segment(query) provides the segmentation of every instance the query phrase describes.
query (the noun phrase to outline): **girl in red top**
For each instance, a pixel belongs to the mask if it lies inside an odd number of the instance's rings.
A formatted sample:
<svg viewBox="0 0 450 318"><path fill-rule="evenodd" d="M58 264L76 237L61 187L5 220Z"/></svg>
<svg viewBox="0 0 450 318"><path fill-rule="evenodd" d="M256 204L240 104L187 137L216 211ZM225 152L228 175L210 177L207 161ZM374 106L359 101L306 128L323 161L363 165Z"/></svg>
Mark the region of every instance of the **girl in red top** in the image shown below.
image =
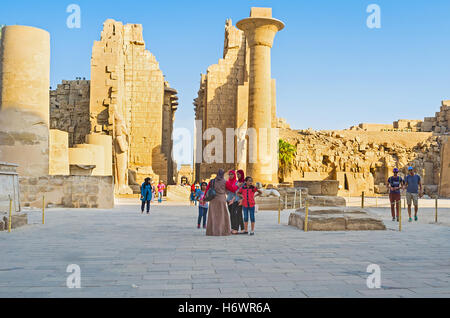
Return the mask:
<svg viewBox="0 0 450 318"><path fill-rule="evenodd" d="M239 189L238 193L242 200L240 201L243 207L244 217L244 234L248 234L248 223L249 215L250 213L251 225L251 230L250 235L254 235L255 225L255 196L263 194L260 190L253 186L253 179L249 176L245 179L245 183L243 187Z"/></svg>

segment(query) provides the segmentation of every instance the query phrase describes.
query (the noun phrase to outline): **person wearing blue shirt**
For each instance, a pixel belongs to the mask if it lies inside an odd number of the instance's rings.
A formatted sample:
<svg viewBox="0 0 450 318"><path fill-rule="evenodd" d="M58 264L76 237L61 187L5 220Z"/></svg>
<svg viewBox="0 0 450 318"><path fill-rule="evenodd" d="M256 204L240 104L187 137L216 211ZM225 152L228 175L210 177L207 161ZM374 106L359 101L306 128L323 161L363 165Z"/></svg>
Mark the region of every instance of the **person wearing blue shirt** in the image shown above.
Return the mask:
<svg viewBox="0 0 450 318"><path fill-rule="evenodd" d="M152 199L152 186L150 182L151 179L150 178L146 178L144 183L141 186L141 199L142 203L141 208L141 214L145 213L144 212L145 205L147 205L147 209L146 210L148 215L150 212L150 203Z"/></svg>
<svg viewBox="0 0 450 318"><path fill-rule="evenodd" d="M197 206L197 202L200 200L198 199L200 194L201 194L202 190L201 191L200 186L196 185L195 191L194 194L194 199L195 203L194 201L195 206Z"/></svg>
<svg viewBox="0 0 450 318"><path fill-rule="evenodd" d="M418 212L418 198L423 196L422 182L420 176L416 174L414 168L410 166L408 169L409 173L405 178L406 197L407 201L409 218L409 222L412 222L411 211L411 206L414 202L415 214L415 221L419 220L417 216Z"/></svg>

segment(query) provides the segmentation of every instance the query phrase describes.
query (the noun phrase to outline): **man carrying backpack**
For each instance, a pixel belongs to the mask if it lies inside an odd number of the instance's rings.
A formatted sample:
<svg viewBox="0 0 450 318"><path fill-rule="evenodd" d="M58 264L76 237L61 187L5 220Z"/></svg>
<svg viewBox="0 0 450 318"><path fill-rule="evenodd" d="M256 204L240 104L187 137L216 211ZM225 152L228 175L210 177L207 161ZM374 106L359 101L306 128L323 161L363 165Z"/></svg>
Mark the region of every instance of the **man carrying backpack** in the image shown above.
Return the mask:
<svg viewBox="0 0 450 318"><path fill-rule="evenodd" d="M403 184L403 179L398 175L399 169L395 167L393 171L394 175L390 177L389 178L387 182L387 186L389 189L389 197L391 205L391 209L392 221L398 220L397 221L398 223L399 219L399 213L401 201L401 191Z"/></svg>

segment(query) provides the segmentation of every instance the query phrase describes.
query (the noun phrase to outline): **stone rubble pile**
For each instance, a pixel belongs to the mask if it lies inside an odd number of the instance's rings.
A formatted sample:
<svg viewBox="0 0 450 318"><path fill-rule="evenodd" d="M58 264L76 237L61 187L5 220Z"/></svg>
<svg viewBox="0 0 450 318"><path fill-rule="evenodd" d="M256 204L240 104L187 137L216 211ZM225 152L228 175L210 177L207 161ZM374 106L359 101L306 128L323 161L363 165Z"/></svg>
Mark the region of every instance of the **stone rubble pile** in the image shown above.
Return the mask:
<svg viewBox="0 0 450 318"><path fill-rule="evenodd" d="M339 180L343 172L345 176L340 185L342 190L349 189L351 185L345 184L355 179L364 179L368 187L358 186L358 191L383 193L387 190L384 185L393 168L398 167L403 175L407 173L407 166L413 166L422 177L425 185L439 185L440 151L444 136L434 136L430 133L374 132L322 131L280 129L280 138L290 143L296 147L297 151L291 176L287 176L287 181L305 180L310 176L323 180ZM344 194L340 190L340 195Z"/></svg>

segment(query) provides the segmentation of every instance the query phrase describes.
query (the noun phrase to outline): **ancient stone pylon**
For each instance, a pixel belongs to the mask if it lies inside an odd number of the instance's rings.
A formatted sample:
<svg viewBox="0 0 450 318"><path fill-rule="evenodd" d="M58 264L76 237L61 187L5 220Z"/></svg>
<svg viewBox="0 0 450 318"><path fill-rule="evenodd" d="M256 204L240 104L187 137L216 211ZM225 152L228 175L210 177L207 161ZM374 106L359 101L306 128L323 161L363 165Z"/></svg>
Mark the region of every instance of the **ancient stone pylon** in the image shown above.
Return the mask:
<svg viewBox="0 0 450 318"><path fill-rule="evenodd" d="M237 23L237 27L244 32L250 49L249 103L248 108L248 128L255 128L257 138L249 138L249 161L247 164L247 174L253 177L253 179L264 183L272 183L278 180L273 180L273 158L276 154L272 132L272 91L271 68L271 50L276 33L284 28L284 23L276 19L272 18L272 8L251 8L250 17L242 20ZM266 154L262 154L266 152L264 148L271 150Z"/></svg>
<svg viewBox="0 0 450 318"><path fill-rule="evenodd" d="M133 192L139 192L139 185L147 177L152 177L156 182L160 179L166 182L174 177L171 169L167 168L173 164L167 156L171 151L171 147L164 147L163 132L164 128L163 121L165 86L164 76L155 57L146 49L143 37L143 27L139 24L128 24L124 25L120 22L109 19L105 21L100 41L95 41L92 53L90 101L91 133L110 134L113 138L113 149L115 184L115 194L129 194ZM173 115L174 108L171 107L169 116ZM167 123L171 125L172 121L169 117ZM171 142L170 135L167 140ZM170 133L171 129L165 128Z"/></svg>

